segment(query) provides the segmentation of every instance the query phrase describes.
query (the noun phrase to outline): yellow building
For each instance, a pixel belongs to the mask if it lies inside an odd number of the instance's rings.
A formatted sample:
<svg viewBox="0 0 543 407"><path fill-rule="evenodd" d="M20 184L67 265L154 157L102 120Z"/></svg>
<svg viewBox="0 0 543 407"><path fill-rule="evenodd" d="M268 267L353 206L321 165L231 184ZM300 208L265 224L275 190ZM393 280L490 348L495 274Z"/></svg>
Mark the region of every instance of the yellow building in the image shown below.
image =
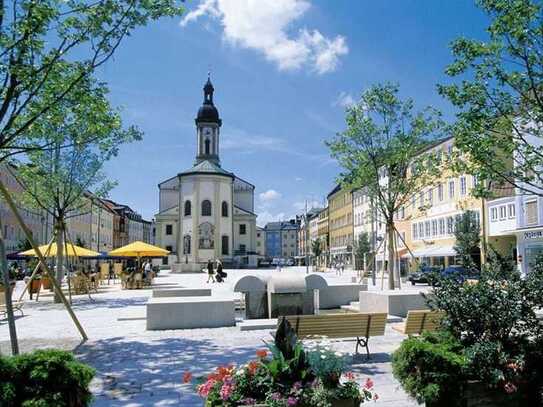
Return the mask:
<svg viewBox="0 0 543 407"><path fill-rule="evenodd" d="M326 207L319 213L317 223L317 236L320 241L321 249L321 255L319 256L318 263L320 267L328 267L329 261L329 231L328 214L330 208Z"/></svg>
<svg viewBox="0 0 543 407"><path fill-rule="evenodd" d="M330 261L343 263L347 267L353 267L353 214L352 195L351 191L341 187L341 185L337 185L327 196L329 209L328 219L329 227Z"/></svg>

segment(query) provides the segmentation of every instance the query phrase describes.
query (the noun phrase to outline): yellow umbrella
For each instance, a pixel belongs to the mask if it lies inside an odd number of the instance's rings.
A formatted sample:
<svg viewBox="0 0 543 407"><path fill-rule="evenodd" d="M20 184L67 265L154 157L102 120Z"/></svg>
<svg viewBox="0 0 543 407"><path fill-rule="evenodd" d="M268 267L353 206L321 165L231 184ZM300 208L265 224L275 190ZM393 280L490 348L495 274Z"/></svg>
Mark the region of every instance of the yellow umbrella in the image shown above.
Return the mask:
<svg viewBox="0 0 543 407"><path fill-rule="evenodd" d="M169 251L156 246L152 245L139 241L136 241L127 245L113 250L109 252L109 256L132 257L162 257L166 256L170 253Z"/></svg>
<svg viewBox="0 0 543 407"><path fill-rule="evenodd" d="M100 253L87 249L71 244L67 244L67 249L64 250L64 254L71 257L77 256L78 257L96 257L101 255ZM57 247L56 243L53 243L46 257L55 257L57 254ZM37 255L33 249L24 251L18 254L28 256L33 256L37 257ZM47 253L48 245L43 245L38 247L43 256Z"/></svg>

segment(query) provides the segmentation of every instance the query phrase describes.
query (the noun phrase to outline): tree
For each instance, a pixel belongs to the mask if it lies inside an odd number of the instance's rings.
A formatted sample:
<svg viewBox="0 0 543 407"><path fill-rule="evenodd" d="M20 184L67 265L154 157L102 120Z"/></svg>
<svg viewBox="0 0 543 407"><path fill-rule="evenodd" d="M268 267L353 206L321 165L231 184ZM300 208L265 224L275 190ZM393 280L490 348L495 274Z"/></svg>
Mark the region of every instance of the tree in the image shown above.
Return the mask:
<svg viewBox="0 0 543 407"><path fill-rule="evenodd" d="M85 88L88 93L74 98L68 97L50 109L47 117L41 117L28 129L29 137L46 141L53 148L44 150L35 150L27 152L27 158L15 175L23 187L22 201L27 205L39 209L53 217L57 249L56 262L57 267L56 278L60 284L64 274L64 252L66 229L66 222L69 218L89 212L89 203L93 196L104 197L114 185L101 171L104 162L116 155L121 144L141 139L141 133L134 127L123 129L119 113L112 109L106 97L107 89L104 84L87 79L89 83ZM84 103L80 103L81 98L84 98Z"/></svg>
<svg viewBox="0 0 543 407"><path fill-rule="evenodd" d="M460 260L460 264L467 269L471 269L476 267L477 263L474 258L481 254L479 248L481 239L480 236L481 230L478 215L475 211L468 210L459 215L456 216L454 233L455 239L455 243L454 248Z"/></svg>
<svg viewBox="0 0 543 407"><path fill-rule="evenodd" d="M316 239L312 241L312 251L313 255L317 260L319 262L321 254L322 254L322 248L320 239L316 238L318 239Z"/></svg>
<svg viewBox="0 0 543 407"><path fill-rule="evenodd" d="M368 232L363 232L358 236L358 239L355 243L355 256L358 264L362 264L362 268L365 269L369 260L369 255L371 252L371 246Z"/></svg>
<svg viewBox="0 0 543 407"><path fill-rule="evenodd" d="M0 4L0 162L14 155L34 150L53 147L51 139L41 139L29 136L28 130L40 119L49 115L52 110L92 75L95 69L105 63L113 54L123 39L137 27L164 16L181 15L182 9L176 0L100 0L90 2L86 0L21 0Z"/></svg>
<svg viewBox="0 0 543 407"><path fill-rule="evenodd" d="M451 49L456 60L446 68L446 73L453 78L461 78L462 82L439 86L440 93L450 100L459 110L454 128L455 143L459 150L469 156L469 160L462 160L463 170L477 175L480 180L477 193L483 194L488 186L488 181L492 181L492 189L517 187L524 193L531 193L543 196L543 98L543 3L539 0L478 0L478 5L492 19L487 30L489 38L484 40L460 38L453 42Z"/></svg>
<svg viewBox="0 0 543 407"><path fill-rule="evenodd" d="M375 210L386 226L388 258L389 289L395 289L395 280L399 281L399 270L395 270L395 230L394 219L396 214L408 205L410 197L424 187L432 185L439 172L438 160L424 152L430 141L437 139L444 127L438 112L430 107L417 112L411 99L401 100L399 96L399 86L388 83L375 85L363 92L359 102L348 108L346 114L347 129L328 142L332 157L336 158L344 171L340 175L340 181L350 188L365 187L369 195L374 197Z"/></svg>

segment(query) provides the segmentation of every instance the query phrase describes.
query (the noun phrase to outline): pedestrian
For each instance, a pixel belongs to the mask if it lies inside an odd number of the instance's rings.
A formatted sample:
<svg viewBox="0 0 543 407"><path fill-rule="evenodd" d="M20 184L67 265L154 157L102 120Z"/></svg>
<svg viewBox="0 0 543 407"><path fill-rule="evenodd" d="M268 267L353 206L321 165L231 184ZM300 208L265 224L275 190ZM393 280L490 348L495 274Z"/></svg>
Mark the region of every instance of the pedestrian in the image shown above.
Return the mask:
<svg viewBox="0 0 543 407"><path fill-rule="evenodd" d="M227 273L223 271L223 267L222 263L218 258L216 262L217 264L217 281L220 282L224 282L225 278L227 277Z"/></svg>
<svg viewBox="0 0 543 407"><path fill-rule="evenodd" d="M210 281L210 279L213 283L217 281L215 281L214 273L214 269L213 262L209 259L207 265L208 276L207 283L211 282Z"/></svg>
<svg viewBox="0 0 543 407"><path fill-rule="evenodd" d="M145 278L149 278L151 277L152 267L151 263L149 259L147 259L144 265L144 280Z"/></svg>

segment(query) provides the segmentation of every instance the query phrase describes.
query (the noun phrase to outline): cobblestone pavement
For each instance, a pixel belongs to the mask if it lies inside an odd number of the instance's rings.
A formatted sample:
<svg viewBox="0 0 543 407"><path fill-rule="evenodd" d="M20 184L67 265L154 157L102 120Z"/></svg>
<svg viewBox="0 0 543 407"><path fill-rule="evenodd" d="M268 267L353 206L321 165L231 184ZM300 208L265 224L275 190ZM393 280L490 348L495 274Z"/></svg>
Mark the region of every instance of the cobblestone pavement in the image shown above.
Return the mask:
<svg viewBox="0 0 543 407"><path fill-rule="evenodd" d="M241 332L236 327L163 331L145 331L145 304L152 290L120 290L119 284L103 285L97 294L92 295L92 302L87 296L80 296L74 299L74 308L90 339L85 343L81 343L78 333L62 305L52 303L52 297L49 293L41 295L39 303L27 301L24 308L25 316L16 319L21 351L27 351L38 348L52 347L75 350L79 358L97 368L97 375L92 384L92 390L95 396L94 407L117 406L199 406L203 404L190 385L182 384L182 373L188 370L197 376L205 374L219 364L232 363L244 363L254 357L255 350L263 346L263 340L271 339L269 330ZM405 337L387 326L385 336L370 339L372 358L368 363L363 356L354 356L352 370L360 375L360 381L370 376L380 397L375 406L417 406L416 402L408 398L392 375L391 370L390 355ZM204 274L191 274L181 275L162 272L155 280L155 287L166 287L177 285L188 287L207 286ZM231 286L238 276L249 272L229 270L229 280L225 285L210 284L216 294L231 293ZM8 331L6 323L4 319L0 323L0 352L9 353ZM338 351L354 353L354 342L333 342ZM331 281L350 281L353 274L346 272L342 277L329 272L324 276ZM416 290L421 288L405 287L404 290ZM17 290L23 289L19 282Z"/></svg>

